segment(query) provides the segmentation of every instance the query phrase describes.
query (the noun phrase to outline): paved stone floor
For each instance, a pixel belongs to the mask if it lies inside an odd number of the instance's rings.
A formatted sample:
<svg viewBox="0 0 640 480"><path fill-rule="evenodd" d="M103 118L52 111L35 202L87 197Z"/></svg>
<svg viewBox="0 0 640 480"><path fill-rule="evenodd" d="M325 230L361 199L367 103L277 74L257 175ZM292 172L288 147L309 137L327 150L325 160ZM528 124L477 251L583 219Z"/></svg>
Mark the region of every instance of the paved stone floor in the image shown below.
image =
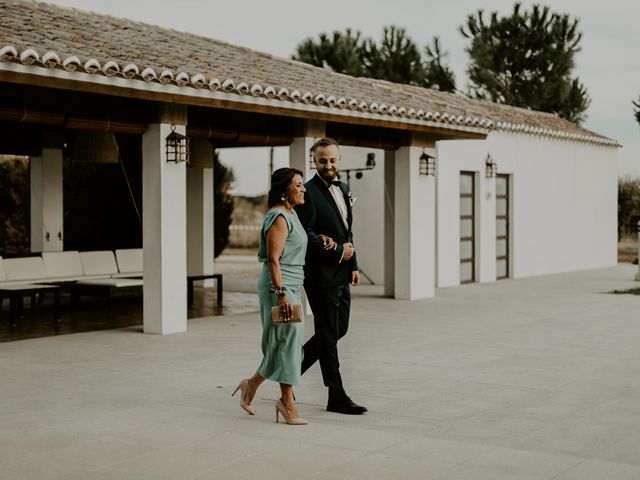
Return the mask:
<svg viewBox="0 0 640 480"><path fill-rule="evenodd" d="M369 406L368 415L349 417L325 412L325 392L318 367L311 368L296 391L301 414L311 422L308 426L294 427L274 423L274 400L279 396L276 384L266 383L255 400L256 417L246 415L230 395L239 379L253 372L259 360L259 321L253 312L190 319L188 333L164 336L142 335L138 326L10 342L0 345L0 479L261 479L448 479L457 480L598 479L640 479L640 296L610 295L603 292L634 288L635 265L622 264L614 268L444 289L433 299L411 302L381 298L379 287L369 286L355 290L351 330L340 345L344 379L352 398Z"/></svg>

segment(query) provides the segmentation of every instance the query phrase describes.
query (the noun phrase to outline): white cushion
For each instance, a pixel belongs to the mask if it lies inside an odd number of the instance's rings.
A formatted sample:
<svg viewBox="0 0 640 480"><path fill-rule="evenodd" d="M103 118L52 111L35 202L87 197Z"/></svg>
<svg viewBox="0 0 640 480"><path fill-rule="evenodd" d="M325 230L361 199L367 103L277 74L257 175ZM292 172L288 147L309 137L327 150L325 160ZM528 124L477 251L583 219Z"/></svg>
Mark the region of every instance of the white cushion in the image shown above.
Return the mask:
<svg viewBox="0 0 640 480"><path fill-rule="evenodd" d="M43 260L48 277L59 279L57 278L63 279L69 277L78 278L83 276L83 270L79 252L77 251L64 251L60 252L43 252L42 255Z"/></svg>
<svg viewBox="0 0 640 480"><path fill-rule="evenodd" d="M0 282L6 281L7 280L3 262L1 255L0 257Z"/></svg>
<svg viewBox="0 0 640 480"><path fill-rule="evenodd" d="M140 247L139 249L121 249L115 250L115 254L119 273L124 274L142 274L143 270L143 251Z"/></svg>
<svg viewBox="0 0 640 480"><path fill-rule="evenodd" d="M113 278L104 278L102 279L84 280L77 282L77 285L82 285L101 286L118 288L138 286L143 286L143 279Z"/></svg>
<svg viewBox="0 0 640 480"><path fill-rule="evenodd" d="M33 257L26 257L3 259L4 266L6 274L6 278L8 281L37 280L47 279L47 276L42 257L35 256Z"/></svg>
<svg viewBox="0 0 640 480"><path fill-rule="evenodd" d="M80 257L84 275L87 276L98 276L102 275L109 276L118 272L113 251L91 251L89 252L80 252Z"/></svg>

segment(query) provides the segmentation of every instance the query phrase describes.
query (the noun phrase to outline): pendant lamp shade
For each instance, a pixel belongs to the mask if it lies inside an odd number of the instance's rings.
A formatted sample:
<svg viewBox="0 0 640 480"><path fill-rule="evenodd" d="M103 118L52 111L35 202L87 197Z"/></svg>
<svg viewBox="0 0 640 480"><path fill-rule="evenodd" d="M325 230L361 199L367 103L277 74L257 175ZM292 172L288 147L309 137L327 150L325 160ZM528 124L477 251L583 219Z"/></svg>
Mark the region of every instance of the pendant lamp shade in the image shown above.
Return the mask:
<svg viewBox="0 0 640 480"><path fill-rule="evenodd" d="M74 162L89 163L119 163L119 158L115 136L111 133L93 132L79 132L76 137L73 149L72 159Z"/></svg>
<svg viewBox="0 0 640 480"><path fill-rule="evenodd" d="M213 168L214 154L214 149L210 140L205 138L196 138L198 137L190 139L190 154L189 165L190 167L205 168Z"/></svg>

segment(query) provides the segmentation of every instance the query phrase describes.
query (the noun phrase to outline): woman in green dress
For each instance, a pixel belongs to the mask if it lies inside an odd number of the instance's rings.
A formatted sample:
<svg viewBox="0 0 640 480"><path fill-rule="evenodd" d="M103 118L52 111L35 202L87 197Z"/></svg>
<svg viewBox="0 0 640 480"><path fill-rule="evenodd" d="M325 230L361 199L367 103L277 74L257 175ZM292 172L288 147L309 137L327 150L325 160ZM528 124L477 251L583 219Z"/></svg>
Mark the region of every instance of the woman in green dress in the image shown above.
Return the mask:
<svg viewBox="0 0 640 480"><path fill-rule="evenodd" d="M293 386L300 383L303 336L303 322L273 325L271 311L272 307L278 305L282 316L286 321L293 316L292 304L301 304L300 294L303 287L304 275L303 269L307 243L307 234L292 207L304 203L305 190L302 171L290 168L282 168L273 172L268 199L269 210L266 215L261 230L258 257L263 266L258 282L257 291L259 296L262 326L262 348L263 358L254 375L240 382L234 393L241 391L240 405L248 414L255 415L255 409L251 404L257 389L265 379L279 382L282 396L276 403L276 422L280 413L289 425L304 425L308 423L298 416L293 394ZM332 239L325 237L325 246L331 247Z"/></svg>

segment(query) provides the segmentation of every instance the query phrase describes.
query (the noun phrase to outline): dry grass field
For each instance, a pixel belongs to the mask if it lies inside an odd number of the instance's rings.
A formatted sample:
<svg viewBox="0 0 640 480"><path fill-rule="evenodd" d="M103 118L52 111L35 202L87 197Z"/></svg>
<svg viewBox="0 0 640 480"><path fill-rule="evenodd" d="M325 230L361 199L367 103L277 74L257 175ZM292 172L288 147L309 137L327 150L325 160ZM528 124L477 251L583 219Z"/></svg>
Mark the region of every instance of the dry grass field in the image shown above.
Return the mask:
<svg viewBox="0 0 640 480"><path fill-rule="evenodd" d="M259 233L259 229L267 209L267 200L266 195L255 197L248 197L238 196L234 197L235 203L232 219L230 235L230 242L228 247L225 251L228 255L231 251L235 254L242 254L249 251L252 256L258 245ZM638 247L637 240L635 235L628 235L622 237L618 245L618 261L625 263L637 263L638 255Z"/></svg>
<svg viewBox="0 0 640 480"><path fill-rule="evenodd" d="M259 233L259 229L267 209L267 198L265 194L264 196L252 197L234 196L234 209L232 215L232 222L230 228L229 248L244 249L254 249L258 247Z"/></svg>
<svg viewBox="0 0 640 480"><path fill-rule="evenodd" d="M618 261L625 263L633 263L637 264L638 260L638 244L636 236L623 236L618 245Z"/></svg>

